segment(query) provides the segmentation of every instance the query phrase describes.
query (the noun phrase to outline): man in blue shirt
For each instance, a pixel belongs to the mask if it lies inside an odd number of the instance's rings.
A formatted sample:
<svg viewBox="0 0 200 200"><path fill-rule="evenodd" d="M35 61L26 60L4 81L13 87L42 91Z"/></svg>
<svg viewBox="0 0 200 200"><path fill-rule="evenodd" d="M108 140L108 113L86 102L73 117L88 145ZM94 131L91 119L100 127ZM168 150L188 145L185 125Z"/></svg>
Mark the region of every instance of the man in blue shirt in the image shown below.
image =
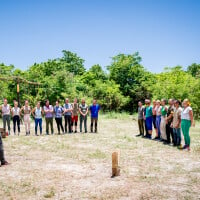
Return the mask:
<svg viewBox="0 0 200 200"><path fill-rule="evenodd" d="M100 107L97 103L96 98L95 100L94 98L93 103L90 107L91 121L91 132L93 132L93 124L95 121L95 133L97 133L97 127L98 115L100 108Z"/></svg>

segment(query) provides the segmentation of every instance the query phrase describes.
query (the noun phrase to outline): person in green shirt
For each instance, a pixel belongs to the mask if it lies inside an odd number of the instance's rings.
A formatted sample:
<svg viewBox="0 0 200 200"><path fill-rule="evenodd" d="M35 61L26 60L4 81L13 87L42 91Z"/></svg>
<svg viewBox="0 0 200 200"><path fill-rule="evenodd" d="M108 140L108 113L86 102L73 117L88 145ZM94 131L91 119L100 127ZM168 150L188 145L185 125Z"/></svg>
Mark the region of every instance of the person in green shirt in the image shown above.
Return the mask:
<svg viewBox="0 0 200 200"><path fill-rule="evenodd" d="M153 117L153 113L152 109L151 102L152 101L148 100L146 105L147 105L146 107L145 120L146 125L148 132L147 138L151 139L152 137L152 129Z"/></svg>

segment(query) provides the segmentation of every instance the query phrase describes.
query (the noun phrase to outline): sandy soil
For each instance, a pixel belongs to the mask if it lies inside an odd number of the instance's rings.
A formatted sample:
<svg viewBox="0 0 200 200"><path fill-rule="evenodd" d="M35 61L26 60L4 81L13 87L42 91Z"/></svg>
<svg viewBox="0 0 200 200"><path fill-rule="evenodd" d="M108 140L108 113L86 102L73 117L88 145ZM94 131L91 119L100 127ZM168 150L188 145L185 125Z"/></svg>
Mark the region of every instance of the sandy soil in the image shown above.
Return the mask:
<svg viewBox="0 0 200 200"><path fill-rule="evenodd" d="M142 199L200 199L200 129L199 125L191 130L192 142L191 152L181 151L171 146L166 146L158 142L135 137L138 132L136 121L132 120L131 117L125 120L117 119L106 119L102 116L99 122L99 130L98 134L91 133L83 134L73 134L46 136L24 136L24 132L19 136L10 136L4 139L4 143L6 158L12 164L0 168L0 195L1 199L31 200L52 199L97 199L104 200L111 199L115 200ZM111 178L111 153L119 148L120 151L120 159L121 175L115 178ZM33 133L33 123L30 131Z"/></svg>

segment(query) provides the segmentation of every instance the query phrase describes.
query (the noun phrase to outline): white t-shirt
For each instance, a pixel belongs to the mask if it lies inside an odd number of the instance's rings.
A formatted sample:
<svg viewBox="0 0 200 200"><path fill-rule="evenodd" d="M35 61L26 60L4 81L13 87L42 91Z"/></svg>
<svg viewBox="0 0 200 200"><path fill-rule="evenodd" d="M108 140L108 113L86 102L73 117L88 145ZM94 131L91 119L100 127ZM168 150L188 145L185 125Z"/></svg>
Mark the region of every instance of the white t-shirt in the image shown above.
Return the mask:
<svg viewBox="0 0 200 200"><path fill-rule="evenodd" d="M189 111L193 110L192 109L189 105L187 108L183 108L182 112L181 113L181 119L191 120L189 113Z"/></svg>

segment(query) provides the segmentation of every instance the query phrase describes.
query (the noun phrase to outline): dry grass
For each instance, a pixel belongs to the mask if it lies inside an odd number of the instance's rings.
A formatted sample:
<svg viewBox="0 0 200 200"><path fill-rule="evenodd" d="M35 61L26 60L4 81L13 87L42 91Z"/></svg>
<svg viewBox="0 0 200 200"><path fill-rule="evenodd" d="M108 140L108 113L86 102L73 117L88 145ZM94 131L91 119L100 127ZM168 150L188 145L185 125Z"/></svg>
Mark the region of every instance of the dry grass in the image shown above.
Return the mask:
<svg viewBox="0 0 200 200"><path fill-rule="evenodd" d="M108 117L101 117L99 124L99 134L78 134L46 136L37 137L33 136L27 137L23 135L19 136L11 136L4 140L4 144L6 156L11 165L0 168L0 195L1 199L26 200L39 199L98 199L103 200L112 199L114 200L139 199L200 199L200 134L200 128L199 123L196 128L192 128L192 148L191 152L180 151L173 147L165 146L158 142L137 138L134 135L138 132L136 122L129 117L125 120L119 119L111 119ZM121 176L111 179L111 153L117 149L121 150L120 156Z"/></svg>

